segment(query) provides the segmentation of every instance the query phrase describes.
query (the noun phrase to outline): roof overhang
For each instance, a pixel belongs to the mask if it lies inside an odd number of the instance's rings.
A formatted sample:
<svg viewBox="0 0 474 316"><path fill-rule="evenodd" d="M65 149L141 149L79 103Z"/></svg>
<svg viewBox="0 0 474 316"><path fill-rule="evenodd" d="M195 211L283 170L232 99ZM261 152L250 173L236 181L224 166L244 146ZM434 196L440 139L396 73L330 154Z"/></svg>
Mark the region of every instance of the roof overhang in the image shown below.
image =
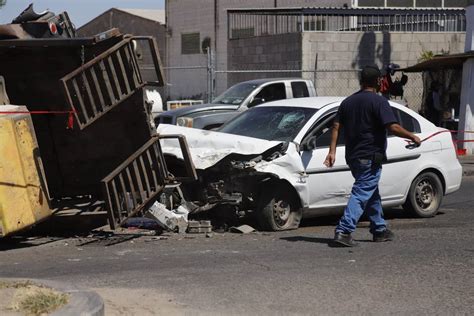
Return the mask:
<svg viewBox="0 0 474 316"><path fill-rule="evenodd" d="M424 61L409 67L398 69L395 71L413 72L434 71L446 69L460 69L463 65L466 60L470 58L474 58L474 50L469 52L449 55L444 55L436 56L429 60Z"/></svg>

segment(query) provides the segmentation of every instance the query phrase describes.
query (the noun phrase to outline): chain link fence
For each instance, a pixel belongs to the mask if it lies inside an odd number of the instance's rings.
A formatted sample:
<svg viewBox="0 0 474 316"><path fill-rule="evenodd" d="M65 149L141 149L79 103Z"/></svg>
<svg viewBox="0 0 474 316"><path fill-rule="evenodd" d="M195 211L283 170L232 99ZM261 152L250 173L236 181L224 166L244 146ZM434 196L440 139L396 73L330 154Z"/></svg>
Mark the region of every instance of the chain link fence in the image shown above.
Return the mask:
<svg viewBox="0 0 474 316"><path fill-rule="evenodd" d="M207 56L207 65L201 66L164 67L168 73L168 78L176 77L176 74L185 75L195 79L197 86L197 90L183 96L183 98L190 99L200 99L206 102L210 102L218 95L224 91L229 87L239 82L256 79L277 78L304 78L312 81L315 87L318 96L348 96L355 92L360 88L359 83L359 70L355 69L300 69L300 63L295 62L292 69L282 69L276 64L271 67L266 66L267 69L253 66L246 68L244 64L237 69L230 69L226 70L216 69L215 57L211 52ZM421 73L411 73L406 75L408 76L408 81L404 88L403 96L391 97L393 100L406 102L410 108L416 111L420 110L423 94L423 82ZM172 84L168 86L168 90L177 89L183 90L183 86L179 86L179 80L175 80ZM401 78L401 73L399 72L392 77L394 81Z"/></svg>

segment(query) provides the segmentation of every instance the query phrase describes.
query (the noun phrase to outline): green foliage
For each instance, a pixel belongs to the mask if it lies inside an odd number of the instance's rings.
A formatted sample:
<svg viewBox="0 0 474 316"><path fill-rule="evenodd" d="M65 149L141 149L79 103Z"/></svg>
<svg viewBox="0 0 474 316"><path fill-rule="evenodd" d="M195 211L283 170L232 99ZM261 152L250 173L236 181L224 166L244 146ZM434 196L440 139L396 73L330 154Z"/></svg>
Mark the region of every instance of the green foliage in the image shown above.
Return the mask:
<svg viewBox="0 0 474 316"><path fill-rule="evenodd" d="M7 1L8 0L0 0L0 8L4 6L5 4L6 6Z"/></svg>
<svg viewBox="0 0 474 316"><path fill-rule="evenodd" d="M418 62L426 61L431 59L435 56L434 55L433 51L429 51L423 50L419 58L418 57Z"/></svg>

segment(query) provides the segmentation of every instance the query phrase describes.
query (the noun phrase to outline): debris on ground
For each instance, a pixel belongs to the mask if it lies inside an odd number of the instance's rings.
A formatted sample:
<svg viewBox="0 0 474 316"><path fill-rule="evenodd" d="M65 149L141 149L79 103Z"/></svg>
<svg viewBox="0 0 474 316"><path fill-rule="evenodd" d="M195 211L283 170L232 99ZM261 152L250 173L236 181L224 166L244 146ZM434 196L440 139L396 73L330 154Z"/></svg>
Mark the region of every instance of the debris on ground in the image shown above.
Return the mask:
<svg viewBox="0 0 474 316"><path fill-rule="evenodd" d="M122 228L141 229L153 230L158 231L162 231L163 229L156 220L150 218L138 217L134 217L126 220L124 224L122 224Z"/></svg>
<svg viewBox="0 0 474 316"><path fill-rule="evenodd" d="M207 220L203 220L199 221L190 221L189 223L187 232L190 234L210 233L212 232L212 228L211 221Z"/></svg>
<svg viewBox="0 0 474 316"><path fill-rule="evenodd" d="M175 232L184 233L188 227L188 211L182 206L179 207L174 211L169 210L163 203L155 202L145 214L146 217L154 220L163 228L167 230Z"/></svg>
<svg viewBox="0 0 474 316"><path fill-rule="evenodd" d="M235 227L235 226L230 228L229 231L235 233L247 234L250 233L255 232L255 229L252 227L248 225L240 225L242 226Z"/></svg>

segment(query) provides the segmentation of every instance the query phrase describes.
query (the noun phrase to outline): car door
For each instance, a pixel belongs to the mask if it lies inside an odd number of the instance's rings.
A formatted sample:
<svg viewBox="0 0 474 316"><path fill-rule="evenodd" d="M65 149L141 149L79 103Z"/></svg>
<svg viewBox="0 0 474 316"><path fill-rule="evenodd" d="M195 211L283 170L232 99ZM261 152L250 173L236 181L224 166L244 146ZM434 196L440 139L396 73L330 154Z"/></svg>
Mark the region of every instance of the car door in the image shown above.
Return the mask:
<svg viewBox="0 0 474 316"><path fill-rule="evenodd" d="M352 185L354 180L346 163L343 131L341 129L336 152L336 160L334 166L330 168L326 167L323 163L328 153L331 137L332 127L337 110L337 108L333 108L322 115L304 137L301 143L301 156L307 177L306 179L309 193L309 213L320 214L331 212L339 209L345 206L350 195Z"/></svg>
<svg viewBox="0 0 474 316"><path fill-rule="evenodd" d="M411 177L412 170L415 170L423 151L427 149L425 145L417 148L407 148L407 140L388 134L387 141L387 161L383 166L381 179L379 185L380 192L382 200L385 204L395 204L403 199L413 179ZM401 126L413 133L417 134L421 138L425 137L421 133L419 122L407 112L392 106L392 109ZM435 147L437 145L433 143ZM440 142L439 146L441 150Z"/></svg>

